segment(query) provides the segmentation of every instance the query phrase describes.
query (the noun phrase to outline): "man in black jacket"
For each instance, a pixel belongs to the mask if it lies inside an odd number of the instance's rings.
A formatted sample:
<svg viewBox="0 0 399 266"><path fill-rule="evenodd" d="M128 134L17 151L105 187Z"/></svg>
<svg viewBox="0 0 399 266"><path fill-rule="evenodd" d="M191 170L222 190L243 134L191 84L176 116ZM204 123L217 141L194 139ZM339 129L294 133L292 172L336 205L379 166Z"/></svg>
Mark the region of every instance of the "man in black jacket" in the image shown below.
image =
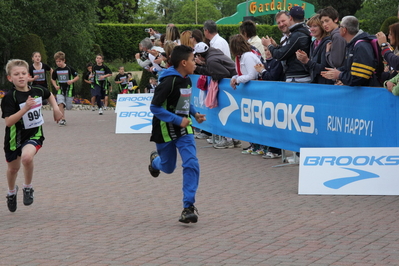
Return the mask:
<svg viewBox="0 0 399 266"><path fill-rule="evenodd" d="M262 44L268 47L274 58L280 61L286 60L286 67L285 72L286 78L286 82L291 82L306 83L312 81L309 73L303 65L296 57L296 51L301 50L309 54L311 39L310 33L304 21L304 10L299 6L293 6L289 13L289 26L290 34L288 40L284 46L274 46L275 43L272 38L266 37L262 38Z"/></svg>

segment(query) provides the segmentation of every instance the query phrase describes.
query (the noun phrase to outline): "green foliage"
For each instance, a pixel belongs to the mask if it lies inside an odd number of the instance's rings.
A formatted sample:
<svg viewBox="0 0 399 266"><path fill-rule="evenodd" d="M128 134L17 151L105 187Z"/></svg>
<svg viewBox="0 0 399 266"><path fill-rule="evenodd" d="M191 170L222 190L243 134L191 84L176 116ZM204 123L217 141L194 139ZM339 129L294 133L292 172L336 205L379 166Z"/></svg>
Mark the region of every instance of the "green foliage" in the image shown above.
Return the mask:
<svg viewBox="0 0 399 266"><path fill-rule="evenodd" d="M355 15L358 19L362 21L361 25L361 29L371 34L374 34L378 32L385 19L397 15L397 8L396 8L398 4L397 0L365 0L362 5L362 8L358 11L357 11Z"/></svg>
<svg viewBox="0 0 399 266"><path fill-rule="evenodd" d="M184 24L203 24L207 20L212 20L216 21L222 17L221 13L214 5L210 0L200 0L202 1L194 0L196 1L188 0L184 0L177 8L173 14L172 19L173 23Z"/></svg>
<svg viewBox="0 0 399 266"><path fill-rule="evenodd" d="M42 62L47 63L47 56L45 48L43 42L39 36L35 34L28 34L24 36L16 43L16 44L13 50L13 52L12 57L22 59L28 62L29 63L31 63L32 59L32 53L37 51L41 53L42 58Z"/></svg>
<svg viewBox="0 0 399 266"><path fill-rule="evenodd" d="M118 0L99 0L97 9L96 9L99 20L102 23L132 23L134 20L134 14L137 13L139 0L126 0L122 1Z"/></svg>
<svg viewBox="0 0 399 266"><path fill-rule="evenodd" d="M399 18L397 17L390 17L386 19L381 26L380 31L384 32L387 36L389 33L389 26L395 23L399 22Z"/></svg>

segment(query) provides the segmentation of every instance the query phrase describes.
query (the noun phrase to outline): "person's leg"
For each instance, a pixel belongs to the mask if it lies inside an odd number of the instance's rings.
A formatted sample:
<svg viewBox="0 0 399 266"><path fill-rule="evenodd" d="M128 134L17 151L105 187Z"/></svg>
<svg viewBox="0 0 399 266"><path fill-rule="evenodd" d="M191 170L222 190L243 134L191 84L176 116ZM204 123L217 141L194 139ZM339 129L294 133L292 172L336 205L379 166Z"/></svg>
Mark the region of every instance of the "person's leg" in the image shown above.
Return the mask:
<svg viewBox="0 0 399 266"><path fill-rule="evenodd" d="M176 167L177 154L176 147L174 141L164 143L156 144L158 155L152 162L152 166L153 168L161 171L167 174L172 174Z"/></svg>
<svg viewBox="0 0 399 266"><path fill-rule="evenodd" d="M8 189L10 190L14 190L16 186L16 180L21 164L21 157L18 156L17 159L7 163L7 171L6 173L7 177Z"/></svg>
<svg viewBox="0 0 399 266"><path fill-rule="evenodd" d="M96 84L94 89L95 91L95 97L98 108L102 108L101 93L102 88L98 85Z"/></svg>
<svg viewBox="0 0 399 266"><path fill-rule="evenodd" d="M26 144L22 149L21 161L23 166L24 166L24 171L25 181L24 181L26 185L30 185L32 183L33 173L34 168L33 159L35 155L37 152L37 147L31 144Z"/></svg>
<svg viewBox="0 0 399 266"><path fill-rule="evenodd" d="M182 161L183 173L183 208L188 208L194 205L195 201L195 196L198 188L200 171L199 166L198 158L196 156L196 146L194 138L194 135L191 134L180 137L176 142L176 146L178 149L181 156Z"/></svg>

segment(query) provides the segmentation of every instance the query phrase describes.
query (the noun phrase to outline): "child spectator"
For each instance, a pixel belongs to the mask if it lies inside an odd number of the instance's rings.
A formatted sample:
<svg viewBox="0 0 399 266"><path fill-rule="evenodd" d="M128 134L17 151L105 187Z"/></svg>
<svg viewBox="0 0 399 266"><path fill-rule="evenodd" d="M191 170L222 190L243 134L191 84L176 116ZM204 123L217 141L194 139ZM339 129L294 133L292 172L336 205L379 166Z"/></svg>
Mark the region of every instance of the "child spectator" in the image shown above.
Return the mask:
<svg viewBox="0 0 399 266"><path fill-rule="evenodd" d="M149 83L145 89L145 93L154 93L155 89L157 85L157 82L156 78L152 77L149 78Z"/></svg>
<svg viewBox="0 0 399 266"><path fill-rule="evenodd" d="M133 77L131 73L128 73L128 92L129 94L140 93L140 92L138 89L137 91L138 87L136 80Z"/></svg>
<svg viewBox="0 0 399 266"><path fill-rule="evenodd" d="M54 54L54 57L57 67L52 75L52 85L56 88L57 92L56 98L59 108L63 115L62 119L59 123L60 126L66 126L65 113L65 108L70 111L72 108L72 104L74 93L74 84L79 78L77 71L65 63L65 52L59 51Z"/></svg>
<svg viewBox="0 0 399 266"><path fill-rule="evenodd" d="M273 58L272 55L269 50L265 45L264 47L264 51L266 58L266 60L264 64L256 64L255 67L256 70L259 74L259 79L269 81L283 81L284 79L284 74L283 67L281 63L281 62L276 59Z"/></svg>
<svg viewBox="0 0 399 266"><path fill-rule="evenodd" d="M94 91L94 95L96 99L97 104L99 108L99 115L103 115L103 108L102 101L101 101L105 96L105 91L107 84L108 86L106 78L112 75L112 73L110 69L105 65L103 63L104 60L102 55L98 54L96 57L96 64L93 68L93 71L95 75L94 80L95 80Z"/></svg>
<svg viewBox="0 0 399 266"><path fill-rule="evenodd" d="M86 65L87 71L84 75L84 81L89 84L90 84L91 92L91 101L92 111L95 111L95 106L94 108L95 100L95 96L93 96L94 92L94 74L92 70L93 67L91 63L89 63Z"/></svg>
<svg viewBox="0 0 399 266"><path fill-rule="evenodd" d="M32 185L33 171L34 167L33 158L42 146L44 139L42 127L43 122L43 117L41 113L42 100L47 98L53 110L54 120L58 122L63 116L58 107L55 98L48 89L38 85L28 85L29 78L28 63L22 60L17 59L9 60L6 66L7 78L14 86L5 96L1 102L2 117L5 121L6 127L5 131L4 146L5 155L7 163L7 180L8 184L7 205L10 212L15 212L17 208L17 197L18 187L16 184L16 179L21 163L24 167L23 201L24 205L28 206L32 204L34 199L34 190Z"/></svg>
<svg viewBox="0 0 399 266"><path fill-rule="evenodd" d="M393 95L398 96L399 96L399 74L396 75L396 76L389 80L384 82L384 88L388 89Z"/></svg>
<svg viewBox="0 0 399 266"><path fill-rule="evenodd" d="M194 207L195 197L199 182L199 164L196 155L196 149L190 115L194 117L199 124L205 121L205 115L196 112L194 106L190 105L191 87L192 89L191 79L187 76L194 73L195 65L193 52L191 47L181 45L175 47L172 53L171 58L172 67L166 69L160 83L155 91L153 99L150 108L154 115L152 125L152 135L150 140L155 142L157 151L153 151L150 156L149 172L154 177L158 177L161 171L170 174L175 170L176 166L177 155L176 148L181 155L183 170L183 209L179 221L183 223L197 223L198 217L194 212L198 210Z"/></svg>

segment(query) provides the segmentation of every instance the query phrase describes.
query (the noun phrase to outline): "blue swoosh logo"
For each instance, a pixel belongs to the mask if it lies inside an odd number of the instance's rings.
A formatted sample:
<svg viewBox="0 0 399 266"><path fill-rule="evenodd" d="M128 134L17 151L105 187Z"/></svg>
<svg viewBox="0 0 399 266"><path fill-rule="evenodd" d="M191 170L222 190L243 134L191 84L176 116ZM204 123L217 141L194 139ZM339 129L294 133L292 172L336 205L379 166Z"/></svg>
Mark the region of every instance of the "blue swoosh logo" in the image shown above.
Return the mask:
<svg viewBox="0 0 399 266"><path fill-rule="evenodd" d="M152 119L142 118L145 120L149 121L149 123L146 123L134 125L130 127L133 130L139 130L145 127L152 125Z"/></svg>
<svg viewBox="0 0 399 266"><path fill-rule="evenodd" d="M219 119L221 122L223 126L225 126L229 117L230 116L232 112L239 109L238 105L236 101L233 96L229 93L223 90L223 91L227 96L230 102L230 105L221 109L218 115Z"/></svg>
<svg viewBox="0 0 399 266"><path fill-rule="evenodd" d="M324 182L324 185L329 188L336 189L338 189L342 187L351 183L366 179L375 178L379 177L379 175L366 171L357 169L347 168L342 168L358 173L358 176L351 177L347 177L335 179Z"/></svg>
<svg viewBox="0 0 399 266"><path fill-rule="evenodd" d="M137 107L146 106L146 104L145 103L137 102L132 102L135 104L128 107Z"/></svg>

